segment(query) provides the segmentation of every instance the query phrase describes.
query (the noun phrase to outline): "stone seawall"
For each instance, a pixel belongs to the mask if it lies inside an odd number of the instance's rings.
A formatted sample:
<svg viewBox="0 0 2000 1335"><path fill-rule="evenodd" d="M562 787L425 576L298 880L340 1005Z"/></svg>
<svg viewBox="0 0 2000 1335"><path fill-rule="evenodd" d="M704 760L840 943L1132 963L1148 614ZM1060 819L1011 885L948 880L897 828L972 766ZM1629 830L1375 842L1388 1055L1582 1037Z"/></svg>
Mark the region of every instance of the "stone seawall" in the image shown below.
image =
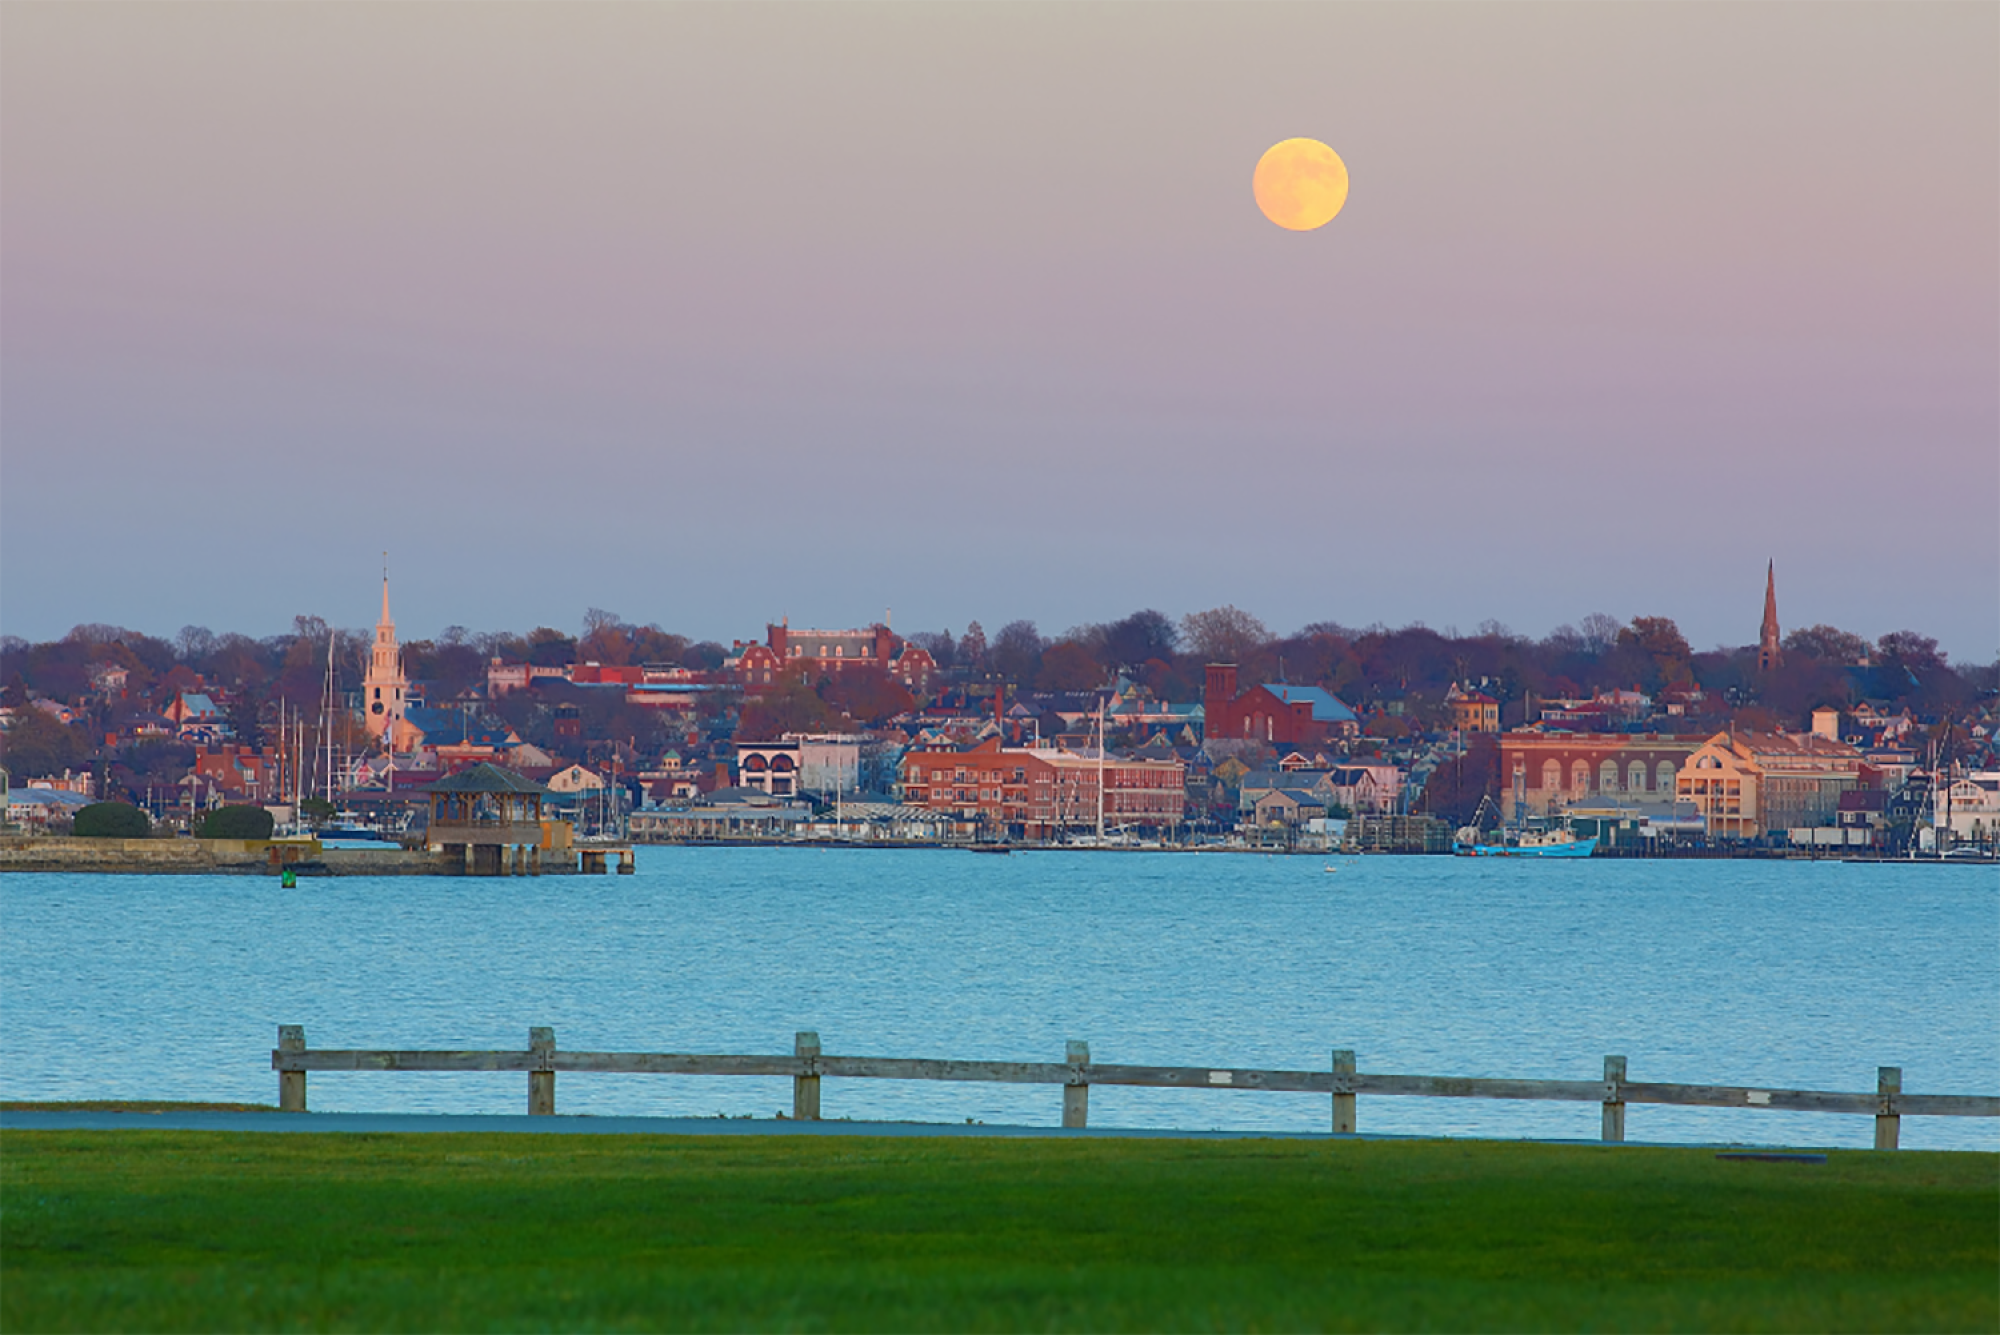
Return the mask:
<svg viewBox="0 0 2000 1335"><path fill-rule="evenodd" d="M174 839L116 839L53 837L11 837L0 839L0 872L84 872L110 874L275 874L287 864L300 875L463 875L461 865L440 853L406 850L386 845L380 849L324 848L316 842Z"/></svg>

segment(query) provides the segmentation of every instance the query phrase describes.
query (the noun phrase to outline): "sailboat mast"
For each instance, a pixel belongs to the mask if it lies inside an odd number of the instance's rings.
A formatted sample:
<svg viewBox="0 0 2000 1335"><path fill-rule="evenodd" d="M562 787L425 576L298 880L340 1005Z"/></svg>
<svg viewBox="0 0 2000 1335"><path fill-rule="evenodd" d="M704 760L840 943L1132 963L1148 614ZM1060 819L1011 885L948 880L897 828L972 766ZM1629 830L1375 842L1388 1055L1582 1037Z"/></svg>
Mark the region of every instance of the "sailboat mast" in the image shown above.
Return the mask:
<svg viewBox="0 0 2000 1335"><path fill-rule="evenodd" d="M1099 732L1097 753L1096 814L1096 840L1099 847L1103 847L1104 833L1105 729L1105 702L1100 698L1098 713Z"/></svg>

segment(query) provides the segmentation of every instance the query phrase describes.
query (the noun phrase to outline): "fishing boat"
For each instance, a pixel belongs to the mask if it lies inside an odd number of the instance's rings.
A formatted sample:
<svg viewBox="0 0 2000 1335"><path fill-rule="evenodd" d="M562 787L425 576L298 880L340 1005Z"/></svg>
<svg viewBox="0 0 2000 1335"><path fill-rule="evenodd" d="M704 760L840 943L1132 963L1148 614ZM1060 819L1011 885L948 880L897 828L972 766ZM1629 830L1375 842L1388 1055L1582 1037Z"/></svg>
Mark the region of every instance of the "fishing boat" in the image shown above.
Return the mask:
<svg viewBox="0 0 2000 1335"><path fill-rule="evenodd" d="M1558 857L1587 858L1594 852L1598 837L1594 835L1580 839L1570 830L1550 830L1546 831L1526 831L1512 835L1502 834L1498 841L1461 844L1459 850L1462 854L1479 857L1553 858Z"/></svg>
<svg viewBox="0 0 2000 1335"><path fill-rule="evenodd" d="M1498 829L1482 835L1482 819L1492 802L1490 796L1483 799L1471 825L1458 830L1454 850L1463 857L1586 858L1593 854L1598 840L1596 835L1580 838L1568 828L1532 829L1521 826ZM1497 817L1497 804L1491 807Z"/></svg>

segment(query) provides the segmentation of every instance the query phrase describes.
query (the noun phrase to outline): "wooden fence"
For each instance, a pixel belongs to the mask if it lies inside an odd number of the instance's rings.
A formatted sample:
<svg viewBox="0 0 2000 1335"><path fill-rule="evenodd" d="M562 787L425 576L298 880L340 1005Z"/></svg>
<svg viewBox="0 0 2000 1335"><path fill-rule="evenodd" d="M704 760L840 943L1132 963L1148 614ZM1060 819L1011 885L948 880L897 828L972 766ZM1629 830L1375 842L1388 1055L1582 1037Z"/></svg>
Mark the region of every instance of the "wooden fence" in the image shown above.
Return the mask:
<svg viewBox="0 0 2000 1335"><path fill-rule="evenodd" d="M821 1119L821 1080L826 1077L1061 1085L1063 1127L1087 1125L1089 1087L1096 1085L1192 1089L1317 1093L1331 1096L1331 1129L1335 1134L1356 1132L1358 1096L1402 1096L1600 1103L1603 1141L1619 1142L1625 1139L1625 1109L1633 1103L1872 1115L1876 1118L1875 1149L1897 1149L1902 1115L2000 1117L2000 1097L1904 1093L1900 1068L1881 1066L1873 1093L1631 1082L1624 1056L1606 1056L1601 1080L1543 1080L1417 1076L1359 1072L1352 1050L1335 1050L1328 1069L1316 1071L1094 1064L1086 1042L1070 1041L1064 1062L1009 1062L827 1055L815 1032L799 1032L791 1055L745 1055L560 1051L551 1028L531 1028L525 1051L309 1050L302 1026L280 1025L271 1067L280 1073L280 1110L304 1113L308 1071L525 1071L528 1075L528 1114L553 1115L557 1072L792 1077L795 1120Z"/></svg>

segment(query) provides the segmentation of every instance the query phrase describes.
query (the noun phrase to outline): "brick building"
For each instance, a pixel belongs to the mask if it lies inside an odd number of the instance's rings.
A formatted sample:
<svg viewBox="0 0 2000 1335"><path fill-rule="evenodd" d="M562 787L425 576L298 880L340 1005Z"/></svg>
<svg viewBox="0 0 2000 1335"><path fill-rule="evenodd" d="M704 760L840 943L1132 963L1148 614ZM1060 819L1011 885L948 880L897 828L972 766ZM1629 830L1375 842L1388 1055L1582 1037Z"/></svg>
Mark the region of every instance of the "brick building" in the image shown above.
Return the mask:
<svg viewBox="0 0 2000 1335"><path fill-rule="evenodd" d="M1702 738L1664 734L1576 733L1519 729L1499 736L1502 818L1512 820L1524 815L1544 815L1583 801L1612 802L1638 807L1670 807L1676 799L1677 779L1683 764L1702 745Z"/></svg>
<svg viewBox="0 0 2000 1335"><path fill-rule="evenodd" d="M1047 839L1063 831L1095 828L1098 811L1100 761L1097 756L1050 748L1006 748L996 736L965 750L912 751L903 758L904 803L968 819L1030 839ZM1184 819L1184 765L1177 759L1128 759L1107 757L1101 762L1105 829L1136 827L1148 831L1167 831Z"/></svg>
<svg viewBox="0 0 2000 1335"><path fill-rule="evenodd" d="M839 630L793 629L783 622L768 626L765 643L735 641L723 667L746 687L772 684L784 670L803 670L814 676L868 666L877 667L899 681L914 694L925 694L937 667L929 652L895 635L886 624L878 623L867 628Z"/></svg>
<svg viewBox="0 0 2000 1335"><path fill-rule="evenodd" d="M1360 733L1360 721L1353 711L1323 688L1278 683L1256 686L1238 693L1236 665L1210 663L1207 667L1203 705L1205 734L1208 740L1253 740L1275 745L1321 745Z"/></svg>

